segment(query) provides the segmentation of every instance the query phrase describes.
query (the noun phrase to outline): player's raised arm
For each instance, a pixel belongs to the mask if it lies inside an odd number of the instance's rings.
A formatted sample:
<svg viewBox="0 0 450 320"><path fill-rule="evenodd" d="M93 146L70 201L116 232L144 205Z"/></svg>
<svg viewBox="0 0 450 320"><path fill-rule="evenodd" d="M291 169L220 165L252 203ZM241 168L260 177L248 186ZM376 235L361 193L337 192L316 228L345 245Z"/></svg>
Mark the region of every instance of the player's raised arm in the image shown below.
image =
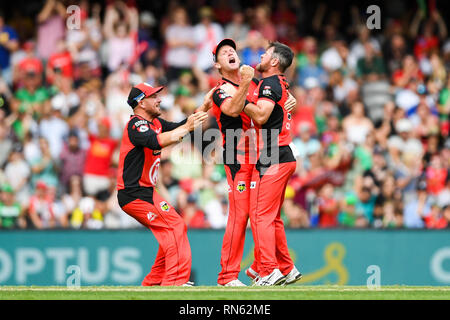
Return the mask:
<svg viewBox="0 0 450 320"><path fill-rule="evenodd" d="M236 117L241 113L244 107L246 98L250 84L254 76L254 69L247 65L243 65L240 69L241 80L239 86L237 90L230 84L224 84L217 90L213 96L213 99L226 99L221 103L221 109L223 113L229 116ZM218 102L217 105L220 105Z"/></svg>

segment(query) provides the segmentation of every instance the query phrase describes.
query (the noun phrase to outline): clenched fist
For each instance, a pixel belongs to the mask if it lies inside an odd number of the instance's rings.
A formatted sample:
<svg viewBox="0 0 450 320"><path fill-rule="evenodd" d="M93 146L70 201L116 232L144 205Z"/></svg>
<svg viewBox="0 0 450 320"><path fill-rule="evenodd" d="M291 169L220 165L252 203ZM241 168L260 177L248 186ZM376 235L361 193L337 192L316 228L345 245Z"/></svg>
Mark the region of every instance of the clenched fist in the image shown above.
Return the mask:
<svg viewBox="0 0 450 320"><path fill-rule="evenodd" d="M242 65L240 68L241 81L245 82L249 82L253 79L255 70L250 66L248 65Z"/></svg>

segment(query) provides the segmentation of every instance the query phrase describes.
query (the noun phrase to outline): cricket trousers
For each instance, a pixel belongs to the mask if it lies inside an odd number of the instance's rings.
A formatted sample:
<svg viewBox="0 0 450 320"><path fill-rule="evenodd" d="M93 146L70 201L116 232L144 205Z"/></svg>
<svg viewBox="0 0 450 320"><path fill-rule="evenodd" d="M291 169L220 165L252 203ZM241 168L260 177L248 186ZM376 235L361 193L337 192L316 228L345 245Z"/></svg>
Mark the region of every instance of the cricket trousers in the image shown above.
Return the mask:
<svg viewBox="0 0 450 320"><path fill-rule="evenodd" d="M245 234L249 217L251 180L255 165L253 164L241 164L239 165L224 165L229 189L229 210L227 224L223 240L221 254L221 271L218 277L218 284L223 285L233 280L238 279L245 241Z"/></svg>
<svg viewBox="0 0 450 320"><path fill-rule="evenodd" d="M252 183L256 185L251 189L250 196L250 218L253 236L255 243L255 261L251 267L262 277L269 275L273 270L277 268L285 275L289 273L294 266L293 262L289 254L283 221L281 219L280 214L285 195L285 190L289 179L296 169L296 162L286 162L284 163L274 164L264 170L263 175L256 165L252 178Z"/></svg>
<svg viewBox="0 0 450 320"><path fill-rule="evenodd" d="M187 227L180 215L152 188L146 188L150 194L144 197L141 193L138 198L119 192L119 203L124 211L146 227L150 229L159 243L159 247L156 258L151 270L142 282L142 286L178 286L184 284L189 281L191 270L191 251L189 241L187 235ZM128 202L122 206L124 201Z"/></svg>

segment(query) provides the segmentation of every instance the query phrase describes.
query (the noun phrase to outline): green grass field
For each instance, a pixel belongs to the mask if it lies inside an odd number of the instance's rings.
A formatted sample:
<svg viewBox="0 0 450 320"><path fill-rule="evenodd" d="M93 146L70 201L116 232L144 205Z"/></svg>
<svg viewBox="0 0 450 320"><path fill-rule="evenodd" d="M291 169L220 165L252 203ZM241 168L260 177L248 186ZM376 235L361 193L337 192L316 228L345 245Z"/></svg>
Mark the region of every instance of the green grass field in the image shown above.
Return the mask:
<svg viewBox="0 0 450 320"><path fill-rule="evenodd" d="M259 287L231 288L202 286L196 287L121 287L117 286L109 287L104 286L88 287L82 287L78 289L72 289L64 287L25 287L3 286L0 290L0 300L326 300L330 299L337 300L450 300L450 287L387 286L383 286L378 289L371 289L361 286L300 286L278 287Z"/></svg>

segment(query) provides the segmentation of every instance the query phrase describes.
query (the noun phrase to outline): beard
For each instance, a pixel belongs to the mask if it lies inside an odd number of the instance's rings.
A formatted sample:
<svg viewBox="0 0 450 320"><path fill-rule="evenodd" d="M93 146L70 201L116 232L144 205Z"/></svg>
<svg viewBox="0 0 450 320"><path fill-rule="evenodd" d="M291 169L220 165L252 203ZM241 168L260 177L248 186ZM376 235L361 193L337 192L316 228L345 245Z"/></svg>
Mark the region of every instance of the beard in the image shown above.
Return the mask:
<svg viewBox="0 0 450 320"><path fill-rule="evenodd" d="M267 70L267 68L263 65L260 63L258 63L255 69L259 72L261 72L261 73Z"/></svg>

